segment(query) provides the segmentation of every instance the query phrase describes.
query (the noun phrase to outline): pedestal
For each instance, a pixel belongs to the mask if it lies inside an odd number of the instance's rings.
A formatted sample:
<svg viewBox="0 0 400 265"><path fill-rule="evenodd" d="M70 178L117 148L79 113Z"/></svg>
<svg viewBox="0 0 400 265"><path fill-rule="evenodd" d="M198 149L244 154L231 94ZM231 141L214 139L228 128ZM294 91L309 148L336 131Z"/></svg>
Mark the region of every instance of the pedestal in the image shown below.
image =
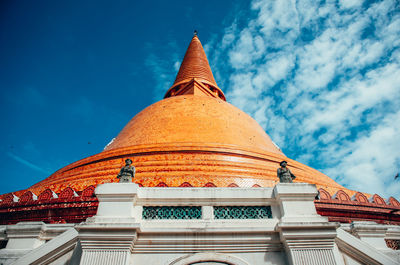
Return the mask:
<svg viewBox="0 0 400 265"><path fill-rule="evenodd" d="M329 223L328 219L317 214L314 203L315 196L319 193L314 185L303 183L282 183L276 185L274 189L274 195L281 210L281 220L277 226L277 231L279 231L281 239L285 247L289 263L293 265L303 265L316 264L333 265L340 264L337 249L335 252L335 242L337 223Z"/></svg>
<svg viewBox="0 0 400 265"><path fill-rule="evenodd" d="M134 243L137 238L137 231L140 225L135 222L134 213L134 205L137 195L138 185L133 183L110 183L101 185L96 188L95 193L99 200L99 204L97 213L94 217L88 218L86 222L81 224L76 227L79 233L79 237L82 248L82 255L80 264L85 265L126 265L130 264L130 257Z"/></svg>

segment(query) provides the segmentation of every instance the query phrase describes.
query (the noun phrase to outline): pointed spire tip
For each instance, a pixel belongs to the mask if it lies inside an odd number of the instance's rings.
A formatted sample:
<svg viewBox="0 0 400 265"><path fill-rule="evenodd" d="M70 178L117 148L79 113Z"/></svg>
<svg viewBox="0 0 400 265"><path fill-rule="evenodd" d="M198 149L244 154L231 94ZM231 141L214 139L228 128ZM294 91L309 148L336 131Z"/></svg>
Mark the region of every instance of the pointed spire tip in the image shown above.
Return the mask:
<svg viewBox="0 0 400 265"><path fill-rule="evenodd" d="M182 89L194 79L195 79L200 83L205 86L205 89L208 90L209 94L219 98L223 100L226 100L223 93L216 83L207 59L205 52L197 35L198 31L194 29L194 35L187 49L173 85L170 88L165 95L165 98L177 95L184 91Z"/></svg>

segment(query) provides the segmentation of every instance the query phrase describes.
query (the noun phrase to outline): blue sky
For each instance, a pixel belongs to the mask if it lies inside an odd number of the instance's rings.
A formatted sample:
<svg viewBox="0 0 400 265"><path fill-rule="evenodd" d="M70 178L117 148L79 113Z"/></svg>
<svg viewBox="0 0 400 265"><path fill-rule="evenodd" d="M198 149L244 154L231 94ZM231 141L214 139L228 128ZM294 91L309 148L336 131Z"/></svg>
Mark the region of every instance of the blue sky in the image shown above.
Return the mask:
<svg viewBox="0 0 400 265"><path fill-rule="evenodd" d="M153 1L149 3L142 1L1 1L0 6L0 111L3 125L0 134L2 184L0 194L27 188L63 166L101 151L132 117L147 106L161 99L173 81L194 29L198 30L217 82L230 102L255 118L287 156L321 171L348 188L388 196L400 197L400 180L393 180L400 168L400 7L397 1L267 1Z"/></svg>

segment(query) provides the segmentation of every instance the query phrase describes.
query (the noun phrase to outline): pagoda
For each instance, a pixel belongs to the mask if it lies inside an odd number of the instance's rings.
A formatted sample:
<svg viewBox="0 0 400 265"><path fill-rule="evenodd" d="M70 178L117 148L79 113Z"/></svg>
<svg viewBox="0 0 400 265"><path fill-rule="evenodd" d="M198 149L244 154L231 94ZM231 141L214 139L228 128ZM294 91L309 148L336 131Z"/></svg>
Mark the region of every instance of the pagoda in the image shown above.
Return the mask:
<svg viewBox="0 0 400 265"><path fill-rule="evenodd" d="M149 106L133 117L117 136L99 153L63 167L45 179L24 190L0 195L0 225L11 227L31 222L64 227L71 227L86 220L104 220L98 218L103 190L99 188L118 182L117 176L126 159L131 159L136 170L133 182L138 185L136 196L140 202L143 220L152 216L159 206L145 206L153 200L165 207L195 207L188 210L194 219L206 216L204 212L196 214L199 209L196 203L206 201L211 204L203 207L214 207L214 214L222 208L235 201L231 194L236 191L243 192L243 202L238 206L244 211L257 211L256 218L283 218L287 214L283 201L288 193L301 202L305 197L312 203L303 207L314 207L309 216L316 227L323 227L322 222L334 232L339 223L349 231L353 222L371 222L382 225L398 227L400 223L400 203L393 197L385 199L380 196L347 189L322 173L288 157L277 147L259 124L250 116L226 101L224 93L215 80L200 40L196 33L191 40L174 82L166 92L164 99ZM281 161L287 161L290 169L295 176L293 193L285 190L277 177L277 170ZM393 249L398 249L397 233L394 237L382 238L382 242ZM185 196L169 200L177 194L186 194L185 190L196 196L189 199L189 206L182 201ZM282 238L286 238L287 218L273 233L279 232ZM282 246L293 247L286 241L270 247L278 247L272 251L282 251ZM236 229L250 231L248 225L240 226ZM235 261L223 263L216 260L221 264L246 264ZM261 205L261 201L271 203L268 209ZM202 261L182 263L177 262L172 264L197 264ZM250 195L259 196L254 205L250 204L254 198ZM145 249L139 245L136 251L146 253ZM76 226L77 231L86 231L84 227ZM225 217L217 214L209 220ZM197 193L208 194L197 198ZM88 238L74 235L84 241ZM274 217L274 212L284 211ZM313 186L319 191L314 195ZM216 204L211 203L215 194ZM280 240L271 236L273 242ZM200 230L204 233L212 233L207 230ZM341 240L347 241L345 234ZM131 245L131 253L136 252ZM371 229L381 229L375 226Z"/></svg>

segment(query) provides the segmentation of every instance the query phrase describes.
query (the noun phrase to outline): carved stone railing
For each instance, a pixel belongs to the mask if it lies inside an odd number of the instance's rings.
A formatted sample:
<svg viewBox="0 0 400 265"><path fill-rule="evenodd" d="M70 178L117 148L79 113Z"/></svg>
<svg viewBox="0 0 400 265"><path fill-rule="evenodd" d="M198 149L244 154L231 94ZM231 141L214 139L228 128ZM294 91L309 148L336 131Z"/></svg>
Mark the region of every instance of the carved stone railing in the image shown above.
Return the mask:
<svg viewBox="0 0 400 265"><path fill-rule="evenodd" d="M271 206L217 206L215 207L214 208L214 219L267 219L272 218Z"/></svg>
<svg viewBox="0 0 400 265"><path fill-rule="evenodd" d="M202 215L202 211L200 206L143 206L142 219L156 219L160 220L167 219L178 219L182 220L187 219L201 219Z"/></svg>

